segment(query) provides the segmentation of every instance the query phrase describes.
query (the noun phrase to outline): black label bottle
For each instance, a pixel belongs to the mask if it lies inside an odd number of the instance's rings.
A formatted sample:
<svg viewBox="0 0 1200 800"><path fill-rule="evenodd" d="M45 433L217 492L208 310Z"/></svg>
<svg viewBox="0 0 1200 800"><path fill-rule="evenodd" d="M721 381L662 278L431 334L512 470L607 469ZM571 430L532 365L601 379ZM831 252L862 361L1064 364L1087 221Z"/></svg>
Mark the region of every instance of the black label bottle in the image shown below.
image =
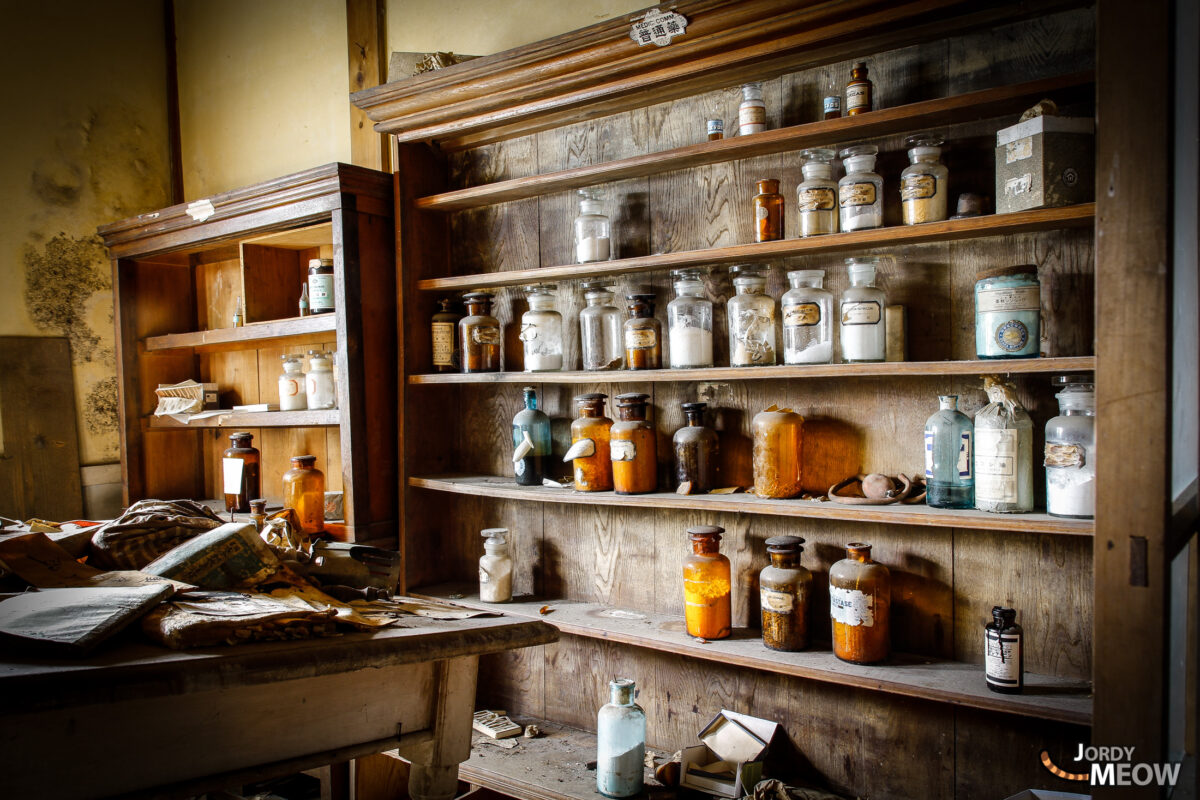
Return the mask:
<svg viewBox="0 0 1200 800"><path fill-rule="evenodd" d="M1010 694L1020 693L1023 689L1023 655L1023 629L1015 623L1016 613L1015 609L996 606L992 609L993 620L985 625L985 671L987 687L994 692Z"/></svg>

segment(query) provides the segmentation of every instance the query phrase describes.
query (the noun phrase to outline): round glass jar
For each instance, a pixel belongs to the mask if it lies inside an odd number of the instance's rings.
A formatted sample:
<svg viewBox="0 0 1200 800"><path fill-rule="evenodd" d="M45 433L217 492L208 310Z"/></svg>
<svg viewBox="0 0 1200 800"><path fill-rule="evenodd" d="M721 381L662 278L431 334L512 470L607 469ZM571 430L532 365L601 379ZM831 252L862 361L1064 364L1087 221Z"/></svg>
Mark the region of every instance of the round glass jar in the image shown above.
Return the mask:
<svg viewBox="0 0 1200 800"><path fill-rule="evenodd" d="M843 149L839 154L846 174L839 180L839 201L840 227L843 232L876 228L883 226L882 194L883 178L874 172L878 148L874 145L860 145Z"/></svg>
<svg viewBox="0 0 1200 800"><path fill-rule="evenodd" d="M907 225L946 220L947 215L948 169L939 161L943 140L927 134L912 136L907 140L910 165L902 171L900 188L903 222Z"/></svg>
<svg viewBox="0 0 1200 800"><path fill-rule="evenodd" d="M700 273L695 271L684 271L679 274L675 282L676 296L667 306L669 355L671 368L696 368L713 366L713 345L712 338L713 304L706 296L704 283Z"/></svg>
<svg viewBox="0 0 1200 800"><path fill-rule="evenodd" d="M976 350L979 359L1026 358L1038 357L1040 349L1040 286L1036 265L1019 265L978 271L975 289Z"/></svg>
<svg viewBox="0 0 1200 800"><path fill-rule="evenodd" d="M804 160L802 166L803 179L797 189L799 237L807 237L838 232L838 185L834 178L834 164L835 150L815 148L802 151L800 155Z"/></svg>
<svg viewBox="0 0 1200 800"><path fill-rule="evenodd" d="M538 284L527 287L526 292L530 309L522 314L520 338L523 343L524 367L525 372L560 371L563 365L562 316L555 308L556 298L556 284Z"/></svg>
<svg viewBox="0 0 1200 800"><path fill-rule="evenodd" d="M797 270L786 273L791 287L781 298L784 364L814 364L831 362L833 354L833 294L823 288L824 270Z"/></svg>

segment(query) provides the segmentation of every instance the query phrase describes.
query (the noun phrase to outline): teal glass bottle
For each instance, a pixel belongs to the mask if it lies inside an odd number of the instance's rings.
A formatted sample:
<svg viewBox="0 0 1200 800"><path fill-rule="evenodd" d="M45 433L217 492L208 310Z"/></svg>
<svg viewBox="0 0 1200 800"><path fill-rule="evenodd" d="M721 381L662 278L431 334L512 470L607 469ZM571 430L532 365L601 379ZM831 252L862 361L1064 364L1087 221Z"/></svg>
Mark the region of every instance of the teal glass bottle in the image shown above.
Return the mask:
<svg viewBox="0 0 1200 800"><path fill-rule="evenodd" d="M958 395L939 396L940 409L927 420L924 433L925 475L927 486L927 504L932 507L945 508L974 508L974 479L973 470L974 426L972 420L957 409Z"/></svg>
<svg viewBox="0 0 1200 800"><path fill-rule="evenodd" d="M536 390L532 387L523 387L525 408L514 416L512 427L514 472L517 484L527 486L541 486L551 454L551 436L550 421L546 414L537 409L537 399Z"/></svg>

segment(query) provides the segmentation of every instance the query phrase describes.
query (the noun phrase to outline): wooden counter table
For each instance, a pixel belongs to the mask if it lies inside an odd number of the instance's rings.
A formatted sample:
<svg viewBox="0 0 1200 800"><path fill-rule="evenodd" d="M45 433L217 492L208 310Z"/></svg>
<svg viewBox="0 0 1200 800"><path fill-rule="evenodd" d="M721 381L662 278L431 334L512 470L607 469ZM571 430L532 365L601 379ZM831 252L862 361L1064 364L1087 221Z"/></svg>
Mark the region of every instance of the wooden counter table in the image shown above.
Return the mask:
<svg viewBox="0 0 1200 800"><path fill-rule="evenodd" d="M95 656L82 660L6 655L0 665L0 771L5 798L183 797L393 749L412 762L409 793L417 800L451 798L455 793L458 765L469 757L478 656L557 640L555 629L543 622L496 616L442 622L413 616L383 631L296 642L278 642L178 651L138 642L136 633L122 637L129 643L105 647Z"/></svg>

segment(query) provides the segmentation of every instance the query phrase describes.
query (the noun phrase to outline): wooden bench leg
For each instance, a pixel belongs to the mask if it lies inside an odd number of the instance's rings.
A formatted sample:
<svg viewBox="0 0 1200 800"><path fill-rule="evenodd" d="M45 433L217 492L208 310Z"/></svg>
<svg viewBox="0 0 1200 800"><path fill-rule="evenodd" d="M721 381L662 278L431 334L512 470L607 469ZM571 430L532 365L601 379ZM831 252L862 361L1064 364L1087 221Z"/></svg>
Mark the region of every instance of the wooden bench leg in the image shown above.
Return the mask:
<svg viewBox="0 0 1200 800"><path fill-rule="evenodd" d="M435 662L434 668L434 691L432 715L432 740L429 747L413 754L409 780L409 793L413 800L451 800L457 793L458 764L470 758L472 719L474 709L478 656L469 656Z"/></svg>

